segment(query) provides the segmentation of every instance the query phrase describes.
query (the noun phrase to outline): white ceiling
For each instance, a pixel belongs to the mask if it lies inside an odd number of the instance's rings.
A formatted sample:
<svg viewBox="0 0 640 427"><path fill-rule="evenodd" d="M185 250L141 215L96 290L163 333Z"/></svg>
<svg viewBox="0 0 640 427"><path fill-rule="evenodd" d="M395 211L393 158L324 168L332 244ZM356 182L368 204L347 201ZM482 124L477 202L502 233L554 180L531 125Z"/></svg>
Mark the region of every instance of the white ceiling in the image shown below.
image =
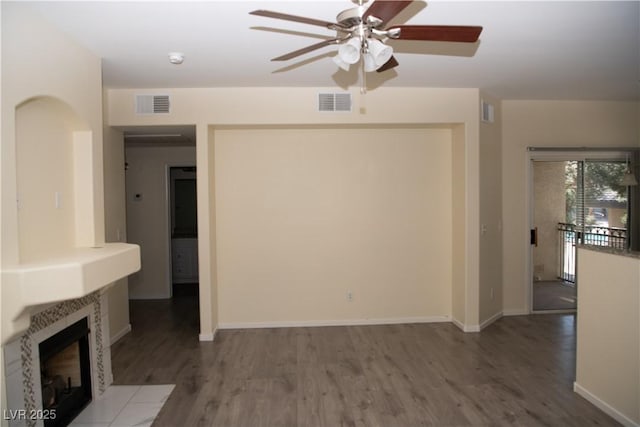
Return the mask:
<svg viewBox="0 0 640 427"><path fill-rule="evenodd" d="M427 24L482 25L484 29L477 44L392 41L400 66L384 73L368 73L367 86L444 87L479 87L502 99L561 99L640 100L640 1L501 1L416 1L392 22L400 24ZM104 85L111 88L279 86L347 87L360 85L358 73L340 71L330 59L338 48L330 46L287 62L270 62L271 58L336 35L320 27L249 15L253 9L265 9L330 21L341 11L354 6L349 0L299 0L295 1L235 1L51 2L21 2L21 6L33 8L103 59ZM184 52L186 61L179 66L169 64L167 54L174 51Z"/></svg>

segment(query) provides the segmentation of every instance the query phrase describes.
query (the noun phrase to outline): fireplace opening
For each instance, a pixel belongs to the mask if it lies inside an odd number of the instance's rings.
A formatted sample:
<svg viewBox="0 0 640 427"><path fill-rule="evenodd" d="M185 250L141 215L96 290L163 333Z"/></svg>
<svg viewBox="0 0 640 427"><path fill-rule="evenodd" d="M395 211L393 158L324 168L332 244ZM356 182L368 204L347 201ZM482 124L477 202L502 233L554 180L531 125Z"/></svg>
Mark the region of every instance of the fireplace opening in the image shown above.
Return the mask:
<svg viewBox="0 0 640 427"><path fill-rule="evenodd" d="M91 371L90 364L88 319L85 317L39 344L43 410L49 414L56 414L44 420L45 427L66 426L78 415L91 400Z"/></svg>

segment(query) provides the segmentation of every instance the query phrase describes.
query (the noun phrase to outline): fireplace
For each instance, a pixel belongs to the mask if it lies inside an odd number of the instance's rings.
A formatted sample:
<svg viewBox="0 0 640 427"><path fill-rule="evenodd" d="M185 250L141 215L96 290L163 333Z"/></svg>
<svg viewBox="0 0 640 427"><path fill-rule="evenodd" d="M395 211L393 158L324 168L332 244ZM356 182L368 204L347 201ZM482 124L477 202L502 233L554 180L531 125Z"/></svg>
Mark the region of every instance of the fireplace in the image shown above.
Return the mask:
<svg viewBox="0 0 640 427"><path fill-rule="evenodd" d="M39 344L42 406L45 414L55 414L54 416L44 419L44 427L65 426L69 424L92 399L90 350L88 318L84 317Z"/></svg>
<svg viewBox="0 0 640 427"><path fill-rule="evenodd" d="M4 366L6 374L7 410L12 410L14 414L24 413L35 415L24 420L9 421L9 427L39 427L58 425L66 425L76 415L71 415L75 410L66 415L60 397L67 397L63 394L79 394L75 389L79 377L84 390L81 394L89 399L98 400L112 382L110 347L108 340L110 334L109 327L107 294L102 289L80 298L64 301L47 307L31 316L29 328L23 334L4 346ZM74 370L55 372L57 363L51 355L62 351L71 346L60 358L74 360ZM52 394L58 406L47 413L43 410L51 403ZM61 332L68 338L48 340ZM46 418L52 418L55 411L57 420L51 423ZM90 361L87 365L87 354ZM85 406L86 402L77 406Z"/></svg>

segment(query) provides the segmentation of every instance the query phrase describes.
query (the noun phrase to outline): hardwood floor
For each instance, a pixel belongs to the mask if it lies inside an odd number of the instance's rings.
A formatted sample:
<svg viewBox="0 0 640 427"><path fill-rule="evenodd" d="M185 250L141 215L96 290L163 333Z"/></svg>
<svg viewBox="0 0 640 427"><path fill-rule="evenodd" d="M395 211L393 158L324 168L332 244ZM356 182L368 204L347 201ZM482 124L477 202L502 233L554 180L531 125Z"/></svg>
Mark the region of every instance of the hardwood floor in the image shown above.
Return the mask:
<svg viewBox="0 0 640 427"><path fill-rule="evenodd" d="M554 281L541 281L533 283L533 310L539 311L544 310L577 310L577 291L576 287L564 282L560 280Z"/></svg>
<svg viewBox="0 0 640 427"><path fill-rule="evenodd" d="M175 383L176 387L153 425L158 426L458 426L610 426L619 424L572 391L575 369L575 317L571 315L540 315L502 318L478 334L465 334L449 323L376 326L226 330L218 331L215 342L198 342L198 310L191 296L167 301L131 301L131 315L133 330L112 347L113 370L116 384L152 384Z"/></svg>

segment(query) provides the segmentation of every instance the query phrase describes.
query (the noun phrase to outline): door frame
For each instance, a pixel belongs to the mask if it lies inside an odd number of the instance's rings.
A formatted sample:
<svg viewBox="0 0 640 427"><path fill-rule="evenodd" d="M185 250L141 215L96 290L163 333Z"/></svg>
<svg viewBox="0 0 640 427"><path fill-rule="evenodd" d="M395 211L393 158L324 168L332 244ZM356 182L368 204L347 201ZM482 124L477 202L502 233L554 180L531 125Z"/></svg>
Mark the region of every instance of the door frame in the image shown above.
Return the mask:
<svg viewBox="0 0 640 427"><path fill-rule="evenodd" d="M533 219L534 217L534 201L533 162L538 161L575 161L598 160L624 160L626 155L634 151L633 148L628 149L624 148L590 148L582 147L557 149L552 147L528 147L526 160L527 165L525 169L526 177L526 189L527 193L525 199L526 223L525 238L525 252L526 256L524 281L527 285L527 289L525 293L525 309L528 314L543 313L575 312L573 310L533 311L533 250L529 240L530 232L534 227Z"/></svg>

